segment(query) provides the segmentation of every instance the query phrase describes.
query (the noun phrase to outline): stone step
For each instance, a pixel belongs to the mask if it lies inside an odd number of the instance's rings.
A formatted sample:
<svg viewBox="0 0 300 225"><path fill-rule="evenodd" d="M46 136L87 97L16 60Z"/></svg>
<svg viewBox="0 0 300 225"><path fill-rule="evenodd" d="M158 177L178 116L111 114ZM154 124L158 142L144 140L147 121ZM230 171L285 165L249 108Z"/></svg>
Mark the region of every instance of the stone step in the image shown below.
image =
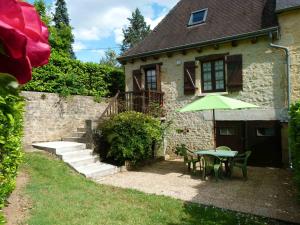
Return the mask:
<svg viewBox="0 0 300 225"><path fill-rule="evenodd" d="M77 132L86 132L86 128L77 128Z"/></svg>
<svg viewBox="0 0 300 225"><path fill-rule="evenodd" d="M97 162L99 162L99 156L93 155L88 155L90 156L82 157L74 158L67 160L64 161L70 165L70 166L75 167L87 166L87 165Z"/></svg>
<svg viewBox="0 0 300 225"><path fill-rule="evenodd" d="M101 179L105 176L114 174L120 171L118 167L105 163L101 163L98 156L93 154L93 150L89 149L86 149L86 144L83 144L75 142L57 141L58 142L35 143L33 147L51 152L55 154L66 163L75 170L86 177L96 181Z"/></svg>
<svg viewBox="0 0 300 225"><path fill-rule="evenodd" d="M85 136L86 134L86 132L80 132L76 131L78 132L73 132L72 135L72 137L81 138Z"/></svg>
<svg viewBox="0 0 300 225"><path fill-rule="evenodd" d="M41 150L45 150L54 154L59 153L69 152L76 151L84 150L86 148L86 144L82 143L71 142L63 141L56 141L54 142L48 142L36 143L32 144L33 147Z"/></svg>
<svg viewBox="0 0 300 225"><path fill-rule="evenodd" d="M82 137L69 137L61 139L64 141L72 142L85 143L86 142L86 138Z"/></svg>
<svg viewBox="0 0 300 225"><path fill-rule="evenodd" d="M78 158L76 159L81 158L85 158L85 157L93 155L93 151L91 150L89 150L85 149L87 150L82 150L73 152L69 152L60 154L58 154L59 157L65 161L69 161Z"/></svg>
<svg viewBox="0 0 300 225"><path fill-rule="evenodd" d="M80 173L87 177L95 180L99 179L104 176L111 175L118 172L118 168L117 167L112 165L99 162L97 162L88 165L74 168Z"/></svg>

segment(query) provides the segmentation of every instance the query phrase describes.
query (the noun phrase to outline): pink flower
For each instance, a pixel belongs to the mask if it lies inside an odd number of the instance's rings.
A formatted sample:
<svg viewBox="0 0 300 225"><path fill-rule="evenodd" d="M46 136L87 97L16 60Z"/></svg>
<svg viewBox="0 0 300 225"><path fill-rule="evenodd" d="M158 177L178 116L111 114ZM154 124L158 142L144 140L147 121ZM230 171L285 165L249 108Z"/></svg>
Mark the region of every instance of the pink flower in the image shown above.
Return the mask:
<svg viewBox="0 0 300 225"><path fill-rule="evenodd" d="M17 0L0 0L0 51L2 46L5 54L0 54L0 73L7 73L16 77L19 83L23 84L31 80L32 67L37 67L48 63L50 55L50 47L48 40L49 33L47 28L40 18L34 7L26 2L21 2Z"/></svg>

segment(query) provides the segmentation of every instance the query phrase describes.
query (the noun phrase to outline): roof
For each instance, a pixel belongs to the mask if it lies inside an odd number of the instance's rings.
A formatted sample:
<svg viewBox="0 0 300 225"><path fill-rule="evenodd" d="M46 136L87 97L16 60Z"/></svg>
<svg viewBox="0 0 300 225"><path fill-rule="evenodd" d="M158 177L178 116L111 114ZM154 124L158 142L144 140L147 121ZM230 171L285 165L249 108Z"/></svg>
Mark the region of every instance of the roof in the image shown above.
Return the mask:
<svg viewBox="0 0 300 225"><path fill-rule="evenodd" d="M276 3L276 12L281 12L294 9L296 8L300 8L300 0L277 0Z"/></svg>
<svg viewBox="0 0 300 225"><path fill-rule="evenodd" d="M170 50L189 45L204 43L208 41L221 39L256 32L268 28L277 27L277 23L275 11L276 0L190 0L180 0L177 4L168 14L148 36L138 44L126 52L119 58L120 60L132 58L146 54ZM187 25L192 12L205 8L208 8L208 12L206 22L202 24L188 27Z"/></svg>

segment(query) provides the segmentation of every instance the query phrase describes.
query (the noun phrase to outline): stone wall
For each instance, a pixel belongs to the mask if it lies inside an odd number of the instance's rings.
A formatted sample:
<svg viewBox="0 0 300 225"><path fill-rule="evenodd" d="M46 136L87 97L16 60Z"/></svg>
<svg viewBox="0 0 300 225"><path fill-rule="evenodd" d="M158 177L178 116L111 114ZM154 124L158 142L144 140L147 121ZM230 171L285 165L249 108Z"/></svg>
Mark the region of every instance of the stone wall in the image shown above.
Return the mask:
<svg viewBox="0 0 300 225"><path fill-rule="evenodd" d="M167 133L167 153L171 153L175 146L179 143L185 143L191 148L209 148L213 147L213 134L212 129L213 125L210 112L198 113L177 113L174 111L196 98L204 95L201 94L200 75L200 63L196 62L197 66L196 71L196 85L198 89L197 93L193 96L184 96L183 81L183 63L187 61L194 61L195 57L216 54L229 53L230 55L239 54L243 54L243 91L223 94L232 97L258 105L260 108L256 110L251 110L231 111L228 113L217 114L217 119L228 120L285 120L287 116L286 110L287 102L286 94L287 92L287 85L285 73L284 55L269 46L270 42L268 38L260 37L256 44L252 44L250 40L239 41L237 47L232 47L230 43L221 45L217 50L212 47L203 48L201 54L194 50L187 51L186 54L174 53L172 57L161 55L159 59L155 60L149 57L146 61L136 60L132 63L127 63L125 67L126 81L126 90L132 90L132 70L139 69L141 65L157 63L162 63L161 69L162 77L162 91L165 92L165 107L167 111L167 120L171 120L172 124Z"/></svg>
<svg viewBox="0 0 300 225"><path fill-rule="evenodd" d="M32 143L37 142L51 141L60 140L65 137L69 137L77 128L83 128L86 120L97 120L108 104L104 102L98 103L94 102L93 97L83 96L76 96L60 97L58 94L23 91L22 94L26 100L26 104L24 137L23 141L25 148L30 147Z"/></svg>
<svg viewBox="0 0 300 225"><path fill-rule="evenodd" d="M278 15L281 32L281 38L276 44L282 45L288 47L290 51L291 57L291 101L294 102L300 100L300 28L300 9L294 10L288 12L282 13Z"/></svg>

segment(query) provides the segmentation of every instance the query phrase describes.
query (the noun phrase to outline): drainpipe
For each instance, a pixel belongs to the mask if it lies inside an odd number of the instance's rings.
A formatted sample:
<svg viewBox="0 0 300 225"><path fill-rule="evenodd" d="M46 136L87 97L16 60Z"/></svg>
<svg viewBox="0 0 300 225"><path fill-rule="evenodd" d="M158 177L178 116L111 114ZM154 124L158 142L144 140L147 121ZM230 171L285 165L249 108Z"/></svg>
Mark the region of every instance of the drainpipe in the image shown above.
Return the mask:
<svg viewBox="0 0 300 225"><path fill-rule="evenodd" d="M288 48L288 47L283 46L270 43L270 45L273 49L274 48L280 49L285 51L286 57L287 72L288 86L287 96L288 100L288 111L290 110L291 98L291 82L290 71L291 63L290 52ZM290 140L288 137L288 149L289 165L291 169L293 168L291 156Z"/></svg>

